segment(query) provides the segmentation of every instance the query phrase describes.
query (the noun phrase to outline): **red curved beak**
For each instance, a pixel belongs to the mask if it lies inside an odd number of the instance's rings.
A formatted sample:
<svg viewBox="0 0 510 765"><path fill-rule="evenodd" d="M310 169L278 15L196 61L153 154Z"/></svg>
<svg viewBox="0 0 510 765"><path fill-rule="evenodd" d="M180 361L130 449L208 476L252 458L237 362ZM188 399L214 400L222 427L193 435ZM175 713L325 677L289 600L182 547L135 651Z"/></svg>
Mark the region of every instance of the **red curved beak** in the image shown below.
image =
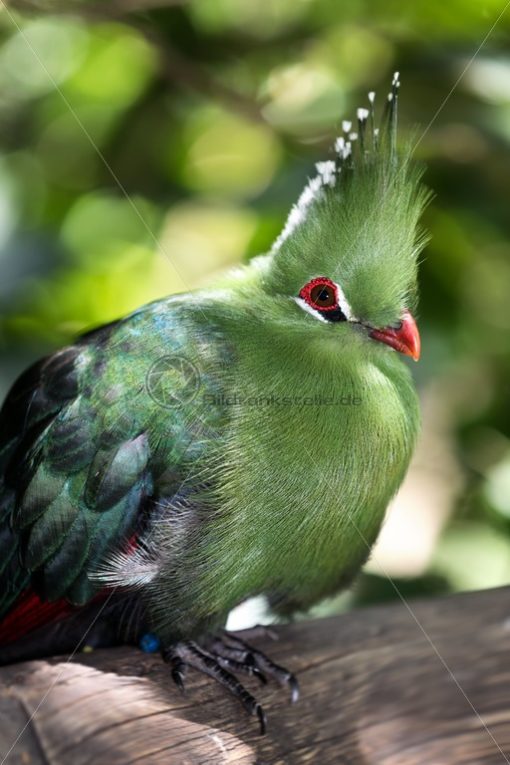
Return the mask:
<svg viewBox="0 0 510 765"><path fill-rule="evenodd" d="M374 339L384 343L401 353L409 356L415 361L419 360L421 347L419 331L415 321L412 315L409 311L405 311L401 320L401 326L398 328L389 327L381 329L372 329L369 334Z"/></svg>

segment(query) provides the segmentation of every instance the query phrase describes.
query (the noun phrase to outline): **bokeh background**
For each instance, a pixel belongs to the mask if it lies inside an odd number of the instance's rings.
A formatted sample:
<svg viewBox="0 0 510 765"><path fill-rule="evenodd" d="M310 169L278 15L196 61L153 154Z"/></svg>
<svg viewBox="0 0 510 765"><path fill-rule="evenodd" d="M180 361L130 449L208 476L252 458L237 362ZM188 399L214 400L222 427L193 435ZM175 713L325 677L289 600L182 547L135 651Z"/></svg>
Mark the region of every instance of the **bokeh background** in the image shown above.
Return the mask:
<svg viewBox="0 0 510 765"><path fill-rule="evenodd" d="M510 583L510 8L500 19L503 0L349 0L95 0L9 0L0 12L0 395L26 363L68 341L84 329L111 320L149 300L207 282L218 271L268 249L317 160L324 159L341 120L365 102L368 89L385 94L394 69L401 71L401 135L414 131L419 141L415 155L427 164L426 180L436 196L424 219L431 236L421 270L423 360L414 369L423 405L423 434L409 477L392 507L379 544L354 592L318 607L319 614L364 602L417 594L480 588ZM496 21L495 27L470 65L471 59Z"/></svg>

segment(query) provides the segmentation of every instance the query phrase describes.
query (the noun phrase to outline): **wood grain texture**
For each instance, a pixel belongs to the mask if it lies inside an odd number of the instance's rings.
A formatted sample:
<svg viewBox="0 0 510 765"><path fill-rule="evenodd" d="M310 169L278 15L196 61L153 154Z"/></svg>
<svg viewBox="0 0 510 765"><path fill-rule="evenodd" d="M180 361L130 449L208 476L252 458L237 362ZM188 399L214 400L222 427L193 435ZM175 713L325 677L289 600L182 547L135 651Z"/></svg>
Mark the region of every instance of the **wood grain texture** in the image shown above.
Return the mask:
<svg viewBox="0 0 510 765"><path fill-rule="evenodd" d="M261 738L256 725L220 687L195 673L190 673L185 697L172 685L168 670L158 659L126 648L77 655L72 662L55 659L11 666L0 669L0 762L6 756L21 730L25 729L5 760L5 765L163 765L316 765L488 765L510 762L510 590L500 589L411 604L412 612L404 604L366 609L343 616L278 628L279 641L261 638L256 645L299 674L302 694L298 704L290 707L284 691L276 687L261 688L254 682L246 681L265 706L269 719L269 734Z"/></svg>

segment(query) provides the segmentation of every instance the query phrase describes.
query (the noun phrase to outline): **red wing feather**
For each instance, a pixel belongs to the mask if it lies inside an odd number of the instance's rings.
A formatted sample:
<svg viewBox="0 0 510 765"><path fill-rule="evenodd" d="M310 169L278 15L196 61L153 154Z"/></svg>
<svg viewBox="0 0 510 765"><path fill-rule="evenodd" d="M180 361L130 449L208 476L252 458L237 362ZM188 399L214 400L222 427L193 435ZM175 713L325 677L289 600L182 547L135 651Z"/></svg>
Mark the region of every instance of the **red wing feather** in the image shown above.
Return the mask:
<svg viewBox="0 0 510 765"><path fill-rule="evenodd" d="M5 645L18 640L25 635L43 626L51 624L64 618L77 610L77 608L64 599L57 600L53 602L42 601L38 595L28 587L20 596L11 609L0 623L0 646Z"/></svg>

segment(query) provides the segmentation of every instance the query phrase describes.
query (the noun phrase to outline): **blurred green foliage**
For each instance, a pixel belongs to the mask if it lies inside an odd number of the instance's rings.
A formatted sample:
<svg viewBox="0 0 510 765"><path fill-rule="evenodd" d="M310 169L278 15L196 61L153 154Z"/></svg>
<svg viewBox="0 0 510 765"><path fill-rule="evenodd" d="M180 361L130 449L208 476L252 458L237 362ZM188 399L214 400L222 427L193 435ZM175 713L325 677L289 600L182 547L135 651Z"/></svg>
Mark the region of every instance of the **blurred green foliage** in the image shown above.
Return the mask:
<svg viewBox="0 0 510 765"><path fill-rule="evenodd" d="M67 0L11 0L0 15L0 393L4 392L24 363L66 342L87 327L110 320L156 297L202 283L215 271L268 248L316 161L325 158L340 121L366 100L367 89L385 93L392 70L401 70L401 130L420 139L415 154L427 164L426 180L436 195L424 221L432 236L421 270L423 359L415 371L423 392L435 381L434 394L447 417L455 456L463 482L427 570L405 592L438 591L502 583L510 578L510 11L502 16L470 66L469 61L503 9L501 0L433 0L408 3L395 0L264 0ZM385 599L392 590L368 578L360 585L361 599Z"/></svg>

